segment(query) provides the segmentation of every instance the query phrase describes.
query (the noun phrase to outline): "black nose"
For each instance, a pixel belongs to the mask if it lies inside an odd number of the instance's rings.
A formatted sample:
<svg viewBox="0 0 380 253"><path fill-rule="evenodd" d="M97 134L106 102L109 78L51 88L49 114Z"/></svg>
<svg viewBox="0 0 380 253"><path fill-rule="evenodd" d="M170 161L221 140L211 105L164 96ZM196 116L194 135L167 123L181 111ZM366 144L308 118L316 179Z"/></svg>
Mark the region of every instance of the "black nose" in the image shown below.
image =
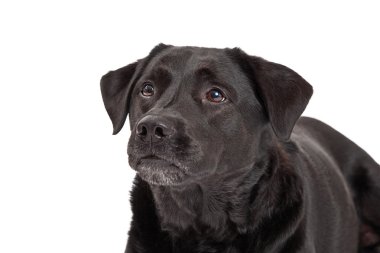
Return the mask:
<svg viewBox="0 0 380 253"><path fill-rule="evenodd" d="M166 118L154 115L150 115L143 117L138 123L136 129L136 134L144 141L158 142L168 137L169 137L175 133L174 127L171 122L167 119Z"/></svg>

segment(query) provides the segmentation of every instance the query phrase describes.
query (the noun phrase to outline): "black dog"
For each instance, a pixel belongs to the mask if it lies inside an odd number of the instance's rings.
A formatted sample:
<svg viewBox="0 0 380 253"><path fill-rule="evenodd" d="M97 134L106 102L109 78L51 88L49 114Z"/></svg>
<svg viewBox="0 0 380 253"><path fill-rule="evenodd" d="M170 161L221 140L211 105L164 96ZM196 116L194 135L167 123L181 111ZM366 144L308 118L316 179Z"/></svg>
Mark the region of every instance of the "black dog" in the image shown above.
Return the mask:
<svg viewBox="0 0 380 253"><path fill-rule="evenodd" d="M145 58L103 76L101 86L104 104L113 124L115 135L121 130L128 113L132 132L128 146L129 164L137 172L131 199L133 215L126 253L170 253L211 252L236 253L240 252L265 253L274 252L335 253L380 252L380 167L366 152L329 126L315 119L300 117L313 93L312 87L299 75L287 67L248 55L239 49L219 49L188 47L176 47L160 44Z"/></svg>

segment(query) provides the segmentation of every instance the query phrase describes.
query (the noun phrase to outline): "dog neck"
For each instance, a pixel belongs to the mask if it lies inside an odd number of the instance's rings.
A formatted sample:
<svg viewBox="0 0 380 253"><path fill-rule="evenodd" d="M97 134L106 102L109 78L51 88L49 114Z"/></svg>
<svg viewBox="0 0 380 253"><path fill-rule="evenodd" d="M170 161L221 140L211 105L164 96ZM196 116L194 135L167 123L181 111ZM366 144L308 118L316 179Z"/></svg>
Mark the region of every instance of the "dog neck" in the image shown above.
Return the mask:
<svg viewBox="0 0 380 253"><path fill-rule="evenodd" d="M219 237L231 237L231 234L223 234L227 231L231 231L229 227L233 226L241 232L246 229L247 219L249 219L249 206L251 202L252 194L252 189L257 182L261 175L258 174L262 171L251 168L238 176L234 175L228 175L234 178L222 177L218 175L214 175L201 181L195 182L182 187L155 186L151 186L156 205L158 215L162 229L178 236L184 232L193 232L204 235L209 234Z"/></svg>
<svg viewBox="0 0 380 253"><path fill-rule="evenodd" d="M277 221L276 214L280 215L285 210L290 212L289 222L300 222L303 212L302 190L301 181L284 152L277 152L267 157L250 168L235 173L215 175L198 182L179 187L157 186L151 185L161 229L168 232L172 235L179 237L190 232L203 238L209 236L217 240L232 240L240 235L256 231L266 223L268 227L275 226ZM290 224L283 224L285 228Z"/></svg>

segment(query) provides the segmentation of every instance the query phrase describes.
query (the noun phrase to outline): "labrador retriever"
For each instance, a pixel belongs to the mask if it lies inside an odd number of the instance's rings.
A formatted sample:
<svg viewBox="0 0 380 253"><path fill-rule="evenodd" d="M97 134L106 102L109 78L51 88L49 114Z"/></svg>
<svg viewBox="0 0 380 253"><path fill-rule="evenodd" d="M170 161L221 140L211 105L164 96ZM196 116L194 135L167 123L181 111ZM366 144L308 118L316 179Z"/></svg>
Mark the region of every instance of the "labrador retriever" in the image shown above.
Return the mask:
<svg viewBox="0 0 380 253"><path fill-rule="evenodd" d="M153 49L147 57L105 75L101 78L101 90L105 107L113 124L113 133L117 134L121 130L128 114L131 131L128 147L129 164L137 173L131 195L131 203L133 214L126 253L209 253L213 252L230 253L288 253L293 252L316 253L337 253L380 252L380 166L364 151L340 133L318 120L301 116L314 90L301 76L287 67L247 54L238 48L226 49L191 47L178 47L161 44Z"/></svg>

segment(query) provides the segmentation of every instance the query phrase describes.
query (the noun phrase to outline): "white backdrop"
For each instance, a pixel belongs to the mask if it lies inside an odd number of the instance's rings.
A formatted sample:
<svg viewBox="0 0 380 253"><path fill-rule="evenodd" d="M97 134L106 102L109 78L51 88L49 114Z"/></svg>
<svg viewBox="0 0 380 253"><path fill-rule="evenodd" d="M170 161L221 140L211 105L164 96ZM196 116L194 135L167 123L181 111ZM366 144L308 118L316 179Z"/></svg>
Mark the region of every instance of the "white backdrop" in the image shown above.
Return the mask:
<svg viewBox="0 0 380 253"><path fill-rule="evenodd" d="M160 42L170 44L221 47L240 47L249 53L289 66L300 74L314 86L314 95L305 114L325 121L359 144L380 162L380 131L379 109L380 8L375 1L332 1L308 3L304 1L267 1L263 3L231 1L87 1L23 1L13 0L0 3L0 216L0 252L8 253L19 252L57 253L110 252L121 253L124 249L130 222L129 192L134 174L127 164L126 146L130 130L126 126L118 136L111 136L112 127L101 100L99 80L107 71L123 66L147 55L151 48Z"/></svg>

